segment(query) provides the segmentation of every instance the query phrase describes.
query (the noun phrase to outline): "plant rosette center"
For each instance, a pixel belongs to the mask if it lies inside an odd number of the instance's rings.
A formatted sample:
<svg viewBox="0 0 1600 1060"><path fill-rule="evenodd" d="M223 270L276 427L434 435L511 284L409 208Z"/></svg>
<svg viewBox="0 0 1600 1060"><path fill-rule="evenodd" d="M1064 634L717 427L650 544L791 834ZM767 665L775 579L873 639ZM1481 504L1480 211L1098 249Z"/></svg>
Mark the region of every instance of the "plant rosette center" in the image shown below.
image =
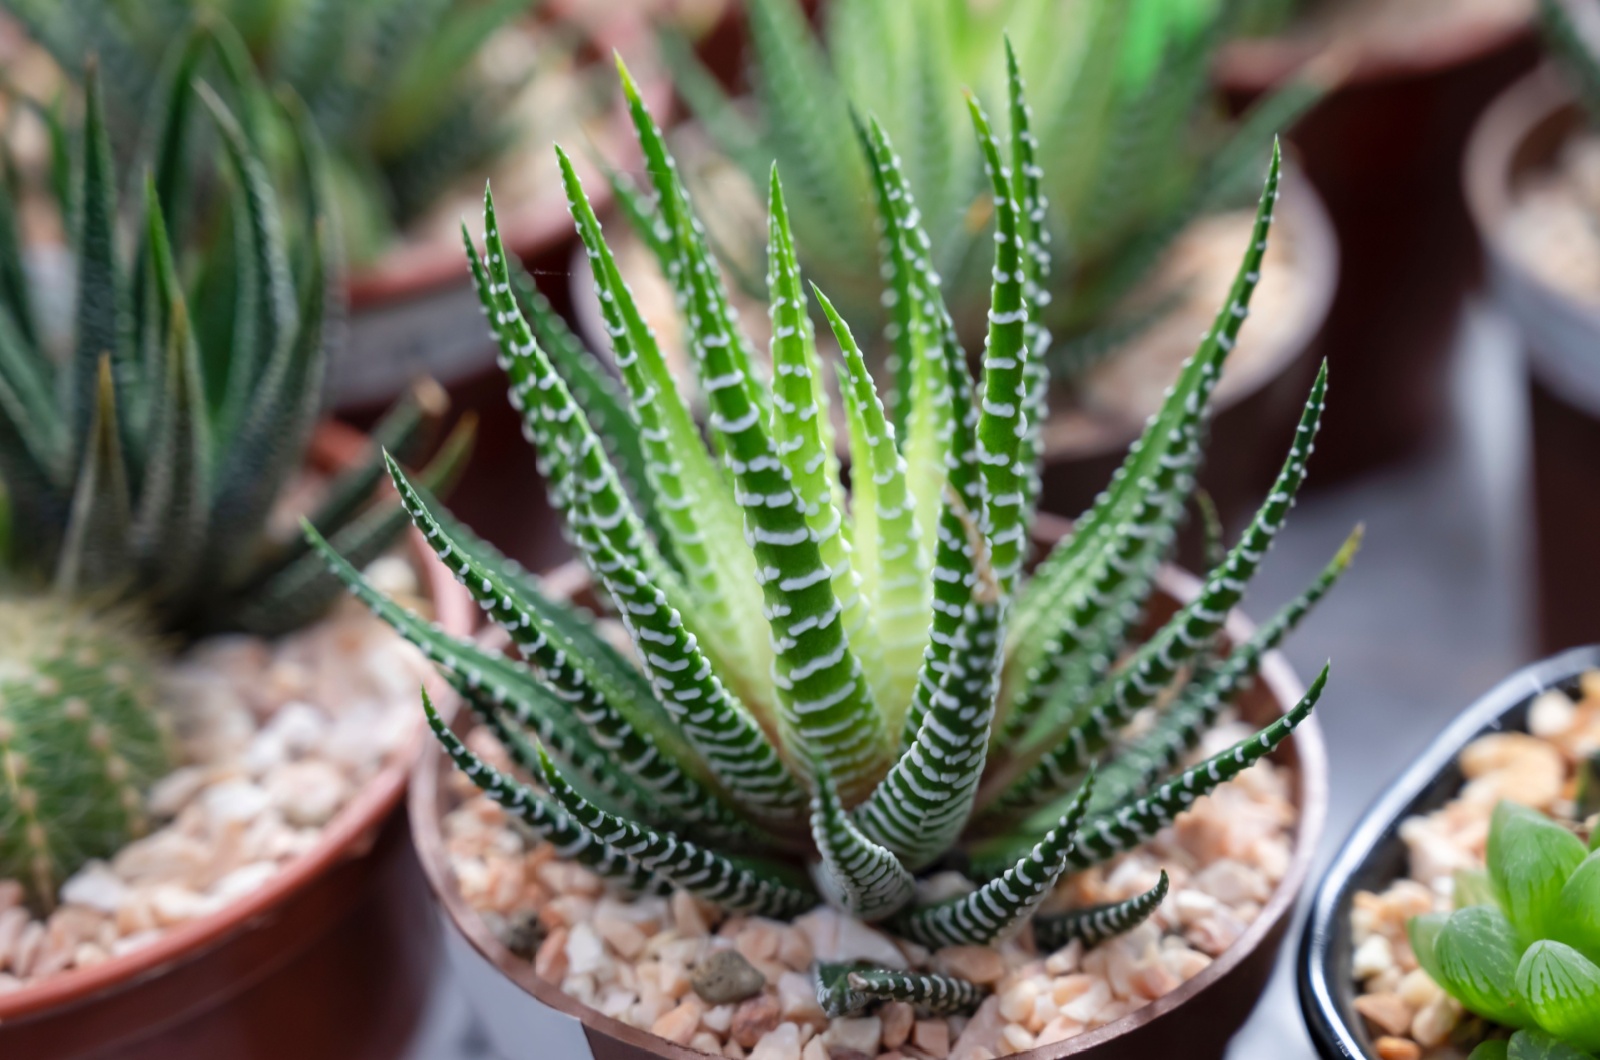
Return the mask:
<svg viewBox="0 0 1600 1060"><path fill-rule="evenodd" d="M1404 820L1399 831L1409 853L1407 874L1380 893L1358 891L1353 899L1351 977L1358 985L1355 1002L1382 1060L1475 1056L1537 1055L1582 1060L1600 1051L1600 976L1587 985L1583 974L1600 956L1600 932L1593 930L1600 894L1591 881L1600 859L1584 851L1600 834L1600 670L1583 675L1575 692L1544 691L1530 706L1527 731L1486 734L1465 747L1457 760L1467 782L1458 795L1436 811ZM1553 1052L1527 1053L1536 1044ZM1557 1046L1545 1039L1560 1034Z"/></svg>

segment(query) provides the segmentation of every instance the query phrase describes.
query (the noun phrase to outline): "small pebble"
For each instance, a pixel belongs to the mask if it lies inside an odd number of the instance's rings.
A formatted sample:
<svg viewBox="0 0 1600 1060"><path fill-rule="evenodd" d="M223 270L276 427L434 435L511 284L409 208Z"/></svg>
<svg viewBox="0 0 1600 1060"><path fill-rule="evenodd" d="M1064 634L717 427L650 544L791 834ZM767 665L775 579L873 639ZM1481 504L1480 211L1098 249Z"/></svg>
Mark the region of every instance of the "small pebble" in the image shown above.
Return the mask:
<svg viewBox="0 0 1600 1060"><path fill-rule="evenodd" d="M694 992L709 1004L718 1005L743 1001L760 992L766 985L766 978L737 950L725 949L714 951L702 958L691 973L690 980Z"/></svg>

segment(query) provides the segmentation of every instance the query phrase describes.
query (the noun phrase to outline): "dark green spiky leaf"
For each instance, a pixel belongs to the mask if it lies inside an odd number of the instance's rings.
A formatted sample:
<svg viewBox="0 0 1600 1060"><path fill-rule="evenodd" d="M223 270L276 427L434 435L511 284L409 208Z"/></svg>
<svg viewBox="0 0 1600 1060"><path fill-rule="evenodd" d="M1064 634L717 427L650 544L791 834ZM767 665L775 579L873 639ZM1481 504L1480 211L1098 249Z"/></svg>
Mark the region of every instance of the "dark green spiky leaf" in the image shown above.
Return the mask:
<svg viewBox="0 0 1600 1060"><path fill-rule="evenodd" d="M1053 888L1066 869L1079 841L1078 831L1094 785L1091 772L1056 825L1013 864L974 892L945 902L908 911L896 918L892 925L899 934L930 947L958 945L989 945L1006 936L1027 920Z"/></svg>
<svg viewBox="0 0 1600 1060"><path fill-rule="evenodd" d="M604 878L618 882L634 893L652 893L662 889L662 884L632 861L597 843L560 808L545 795L490 766L461 742L439 715L424 688L422 694L424 710L431 730L452 762L491 799L518 819L537 836L552 845L559 856L587 866Z"/></svg>
<svg viewBox="0 0 1600 1060"><path fill-rule="evenodd" d="M818 902L815 892L780 865L747 858L732 860L687 839L638 824L608 813L588 802L570 786L547 757L542 757L544 768L542 779L555 799L597 842L634 860L642 868L680 888L728 910L766 916L792 916L810 909Z"/></svg>
<svg viewBox="0 0 1600 1060"><path fill-rule="evenodd" d="M448 681L481 717L503 725L506 719L532 732L576 771L590 801L603 797L608 805L647 816L653 804L648 792L629 775L611 767L610 758L562 700L541 684L527 667L446 632L375 590L307 521L301 527L316 552L354 596L443 670ZM530 751L524 764L532 768L538 756Z"/></svg>
<svg viewBox="0 0 1600 1060"><path fill-rule="evenodd" d="M1164 781L1148 793L1086 817L1069 860L1072 869L1085 869L1139 845L1171 822L1196 800L1272 753L1311 714L1326 684L1329 669L1326 665L1301 699L1290 711L1254 735ZM1036 833L1005 835L975 843L972 852L972 871L982 879L994 876L1022 855L1036 839Z"/></svg>
<svg viewBox="0 0 1600 1060"><path fill-rule="evenodd" d="M825 764L816 763L812 771L814 790L811 805L811 831L821 859L821 866L814 875L831 901L855 916L870 921L884 918L897 912L911 900L915 891L915 880L892 852L873 842L858 829L840 803L837 792Z"/></svg>
<svg viewBox="0 0 1600 1060"><path fill-rule="evenodd" d="M101 401L98 378L103 360L109 364L113 391L121 404L131 388L130 366L126 362L121 282L115 251L115 182L96 65L91 63L86 73L85 91L86 105L80 157L81 177L76 186L73 255L77 270L74 348L67 369L69 416L70 464L77 465L85 457Z"/></svg>
<svg viewBox="0 0 1600 1060"><path fill-rule="evenodd" d="M133 512L125 460L120 439L119 415L110 357L101 357L93 416L86 438L54 580L56 588L63 593L116 590L129 567Z"/></svg>
<svg viewBox="0 0 1600 1060"><path fill-rule="evenodd" d="M160 596L178 595L177 603L187 604L195 557L201 552L210 515L209 502L214 454L198 351L190 329L188 310L177 275L154 182L146 184L146 225L147 267L154 297L165 305L162 330L166 337L162 372L153 378L156 388L149 396L149 433L133 531L134 547L147 571L145 578Z"/></svg>
<svg viewBox="0 0 1600 1060"><path fill-rule="evenodd" d="M926 972L910 972L848 964L822 962L816 967L817 999L825 1014L834 1019L858 1017L876 1004L893 1001L908 1003L921 1015L933 1016L957 1014L970 1011L978 1006L987 992L981 987L961 978Z"/></svg>
<svg viewBox="0 0 1600 1060"><path fill-rule="evenodd" d="M1184 663L1193 658L1220 629L1284 523L1295 496L1305 477L1306 465L1321 419L1328 372L1324 363L1307 400L1291 449L1264 505L1223 565L1209 575L1198 596L1144 645L1114 678L1104 685L1082 717L1044 757L994 802L996 812L1034 807L1060 793L1137 710L1150 703Z"/></svg>
<svg viewBox="0 0 1600 1060"><path fill-rule="evenodd" d="M1091 948L1111 937L1127 932L1147 919L1159 906L1169 890L1169 877L1163 869L1156 884L1149 890L1126 900L1073 910L1064 914L1039 917L1034 921L1034 938L1041 950L1052 951L1059 949L1076 939Z"/></svg>

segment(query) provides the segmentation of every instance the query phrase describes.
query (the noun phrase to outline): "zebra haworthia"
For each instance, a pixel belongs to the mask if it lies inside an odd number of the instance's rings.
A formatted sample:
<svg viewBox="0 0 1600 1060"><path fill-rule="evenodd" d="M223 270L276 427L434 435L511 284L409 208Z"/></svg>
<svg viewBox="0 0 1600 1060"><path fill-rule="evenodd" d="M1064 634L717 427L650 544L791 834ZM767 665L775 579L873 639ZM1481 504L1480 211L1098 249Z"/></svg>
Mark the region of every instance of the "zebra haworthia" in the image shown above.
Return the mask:
<svg viewBox="0 0 1600 1060"><path fill-rule="evenodd" d="M559 157L572 214L591 261L637 448L606 447L552 358L524 314L487 197L485 251L469 244L469 264L569 534L632 647L632 660L441 511L390 466L407 511L527 661L499 660L447 637L375 594L319 540L314 544L358 595L435 659L532 779L525 783L487 768L436 722L445 749L485 792L575 858L636 890L676 886L732 912L787 917L824 900L922 947L989 944L1029 923L1065 875L1140 843L1192 802L1275 749L1316 704L1326 674L1291 712L1226 754L1184 770L1179 762L1271 648L1331 584L1349 553L1256 639L1220 656L1218 631L1282 522L1303 479L1327 381L1319 375L1280 478L1254 523L1175 618L1115 667L1193 486L1208 398L1238 334L1258 279L1281 169L1276 152L1229 300L1101 499L1029 577L1024 564L1036 501L1047 261L1041 176L1022 80L1012 64L1003 132L972 98L967 108L994 201L995 250L988 339L974 375L943 297L924 218L884 127L867 114L836 132L840 157L858 148L878 207L895 364L886 365L800 269L807 232L791 230L787 190L770 173L769 280L773 334L770 380L737 325L716 260L658 127L622 72L652 194L630 191L627 210L648 228L679 304L703 405L682 398L565 154ZM972 983L927 972L829 964L818 968L818 998L831 1015L857 1014L889 999L943 1014L972 1008L984 992ZM1037 919L1036 938L1091 944L1148 918L1166 892L1163 884L1126 902ZM919 872L963 865L972 889L939 902L919 897ZM1121 740L1132 717L1168 692L1174 705L1136 741ZM841 352L831 363L818 353L815 311ZM854 466L848 492L835 455L835 429ZM802 101L792 100L791 120L812 121ZM706 439L688 409L706 409ZM886 401L874 376L896 380Z"/></svg>

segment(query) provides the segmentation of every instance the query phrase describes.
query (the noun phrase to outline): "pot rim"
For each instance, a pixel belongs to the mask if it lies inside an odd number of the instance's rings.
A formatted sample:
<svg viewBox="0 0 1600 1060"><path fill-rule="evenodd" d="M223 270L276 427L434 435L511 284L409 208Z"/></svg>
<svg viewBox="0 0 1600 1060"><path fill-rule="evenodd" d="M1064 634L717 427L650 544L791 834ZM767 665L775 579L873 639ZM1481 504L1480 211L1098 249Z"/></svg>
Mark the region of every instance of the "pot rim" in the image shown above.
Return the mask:
<svg viewBox="0 0 1600 1060"><path fill-rule="evenodd" d="M124 984L161 975L169 967L186 963L198 954L218 948L272 914L277 907L313 885L319 877L348 858L361 856L381 825L400 802L412 766L425 745L433 743L419 717L407 742L334 817L310 850L286 864L260 888L214 912L177 926L146 946L93 965L41 979L0 996L0 1023L17 1022L60 1008L84 1006ZM476 626L477 610L466 591L437 560L419 532L412 529L406 545L435 609L435 620L447 629L465 634ZM308 450L308 464L325 470L348 466L358 458L369 442L365 435L346 425L327 420L319 425Z"/></svg>
<svg viewBox="0 0 1600 1060"><path fill-rule="evenodd" d="M1519 153L1535 130L1577 106L1575 98L1548 62L1516 80L1491 102L1474 126L1467 145L1462 177L1464 191L1469 210L1482 238L1498 250L1500 233L1515 198L1513 190Z"/></svg>
<svg viewBox="0 0 1600 1060"><path fill-rule="evenodd" d="M344 280L351 311L374 309L388 303L412 299L442 287L465 284L469 278L460 243L443 232L437 237L397 246L370 264L351 268ZM575 236L564 195L557 195L500 210L501 231L509 252L527 261ZM597 212L602 212L611 201L610 183L599 179L594 159L629 157L633 142L631 119L620 91L612 99L598 133L573 159ZM589 28L596 62L604 64L612 56L636 51L651 39L643 14L620 2L607 11L603 21ZM658 68L639 69L641 94L660 124L668 124L675 100L670 83ZM564 9L577 7L569 0L552 0L546 6L562 17ZM530 150L550 150L550 143L528 144ZM575 11L567 15L581 23Z"/></svg>
<svg viewBox="0 0 1600 1060"><path fill-rule="evenodd" d="M1600 304L1586 301L1555 285L1508 246L1503 233L1516 201L1519 178L1526 172L1552 169L1547 140L1564 145L1583 125L1574 121L1580 105L1553 65L1546 63L1511 84L1491 102L1474 126L1466 147L1461 177L1469 212L1493 267L1492 276L1504 299L1508 293L1513 314L1527 330L1541 314L1514 293L1525 290L1538 300L1541 309L1585 327L1590 332L1600 331ZM1584 406L1600 407L1600 382L1589 350L1539 341L1524 343L1530 370Z"/></svg>
<svg viewBox="0 0 1600 1060"><path fill-rule="evenodd" d="M1461 750L1477 736L1500 730L1507 716L1542 693L1600 665L1600 644L1569 649L1514 671L1471 704L1439 733L1417 759L1371 804L1337 852L1315 894L1300 947L1297 981L1303 1019L1320 1054L1327 1060L1367 1060L1370 1054L1362 1047L1362 1033L1345 1020L1338 1002L1339 991L1349 989L1347 978L1329 979L1335 940L1347 919L1357 873L1382 846L1394 840L1403 821L1441 775L1454 765Z"/></svg>
<svg viewBox="0 0 1600 1060"><path fill-rule="evenodd" d="M1534 37L1531 17L1509 22L1489 20L1462 23L1445 32L1420 36L1406 48L1380 50L1349 44L1324 45L1284 35L1229 40L1219 51L1212 75L1223 90L1255 94L1274 88L1311 62L1327 59L1339 72L1331 91L1370 87L1384 82L1431 76L1457 66L1466 65Z"/></svg>
<svg viewBox="0 0 1600 1060"><path fill-rule="evenodd" d="M414 764L407 802L413 841L433 895L453 928L509 981L535 1001L578 1020L595 1032L668 1060L704 1060L704 1055L591 1009L535 975L532 963L510 953L491 933L461 895L445 854L439 814L440 779L451 766L432 740ZM1125 1017L1087 1034L1018 1054L1019 1060L1056 1060L1087 1053L1174 1010L1224 979L1260 946L1279 921L1292 914L1314 858L1326 814L1328 799L1327 758L1315 715L1295 730L1292 739L1297 756L1296 791L1299 813L1290 865L1265 905L1238 940L1197 975L1172 992ZM1280 651L1265 655L1259 677L1282 711L1299 700L1305 689ZM1180 601L1193 598L1201 588L1198 577L1165 563L1156 575L1156 591ZM588 581L585 569L573 560L547 576L555 591L573 590ZM1227 616L1226 633L1235 644L1249 637L1255 626L1236 609ZM1041 513L1035 536L1052 541L1065 533L1068 521Z"/></svg>
<svg viewBox="0 0 1600 1060"><path fill-rule="evenodd" d="M1334 225L1318 190L1293 157L1293 145L1286 145L1284 175L1277 211L1283 215L1279 239L1291 233L1297 249L1296 264L1302 266L1301 283L1310 294L1290 329L1286 330L1280 340L1244 368L1224 362L1221 380L1233 382L1211 402L1213 419L1250 399L1296 365L1324 328L1337 291L1341 254ZM1089 431L1079 421L1069 433L1057 416L1047 419L1044 430L1045 462L1086 461L1123 453L1142 432L1146 424L1144 414L1122 423L1103 417L1089 419Z"/></svg>

